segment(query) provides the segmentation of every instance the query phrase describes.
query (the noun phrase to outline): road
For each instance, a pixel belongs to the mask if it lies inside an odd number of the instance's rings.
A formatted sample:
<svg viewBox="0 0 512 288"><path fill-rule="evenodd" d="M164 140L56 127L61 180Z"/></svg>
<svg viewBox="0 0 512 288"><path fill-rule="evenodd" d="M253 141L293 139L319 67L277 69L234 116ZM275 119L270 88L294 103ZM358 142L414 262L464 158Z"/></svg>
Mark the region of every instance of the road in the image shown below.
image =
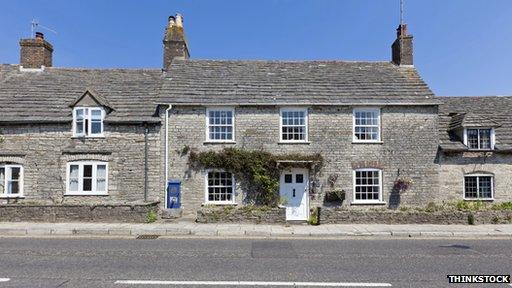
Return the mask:
<svg viewBox="0 0 512 288"><path fill-rule="evenodd" d="M41 238L0 238L0 282L0 288L7 287L110 287L121 288L144 287L294 287L352 287L511 287L507 284L477 285L456 284L448 285L446 274L512 274L512 240L424 239L278 239L247 239L163 238L150 240L90 238Z"/></svg>

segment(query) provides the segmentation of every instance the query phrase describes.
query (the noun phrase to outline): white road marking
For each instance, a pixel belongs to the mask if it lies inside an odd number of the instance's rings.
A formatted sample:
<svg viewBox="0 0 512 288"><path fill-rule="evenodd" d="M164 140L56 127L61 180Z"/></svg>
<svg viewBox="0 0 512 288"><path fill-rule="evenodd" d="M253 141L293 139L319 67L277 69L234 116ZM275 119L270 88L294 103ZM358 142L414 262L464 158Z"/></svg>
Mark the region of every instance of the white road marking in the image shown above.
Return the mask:
<svg viewBox="0 0 512 288"><path fill-rule="evenodd" d="M172 281L150 280L117 280L114 284L143 285L188 285L211 286L217 285L218 286L284 286L299 287L303 286L316 287L392 287L391 283L380 283L358 282L278 282L256 281Z"/></svg>
<svg viewBox="0 0 512 288"><path fill-rule="evenodd" d="M0 282L6 282L10 281L10 278L0 278Z"/></svg>

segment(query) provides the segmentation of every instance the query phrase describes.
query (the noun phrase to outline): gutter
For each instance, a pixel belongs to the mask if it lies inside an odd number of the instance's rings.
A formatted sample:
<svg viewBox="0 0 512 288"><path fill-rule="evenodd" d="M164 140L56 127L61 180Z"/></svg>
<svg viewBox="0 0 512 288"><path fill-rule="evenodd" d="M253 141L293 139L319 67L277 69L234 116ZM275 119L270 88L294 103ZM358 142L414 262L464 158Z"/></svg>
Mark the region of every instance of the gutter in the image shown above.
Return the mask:
<svg viewBox="0 0 512 288"><path fill-rule="evenodd" d="M281 103L278 102L274 103L242 103L230 102L200 103L196 103L192 102L188 103L174 103L171 105L180 106L243 106L435 106L443 104L441 102L425 102L421 103L407 102L397 103L381 102L369 103L371 102L363 103L352 102L350 103ZM167 104L157 103L157 105L170 105L172 104Z"/></svg>
<svg viewBox="0 0 512 288"><path fill-rule="evenodd" d="M165 168L164 166L165 174L164 195L164 209L168 208L167 207L167 194L166 196L167 185L169 174L169 145L168 141L169 133L168 129L169 113L172 108L172 104L162 104L168 106L165 111L165 137L164 141L165 145Z"/></svg>

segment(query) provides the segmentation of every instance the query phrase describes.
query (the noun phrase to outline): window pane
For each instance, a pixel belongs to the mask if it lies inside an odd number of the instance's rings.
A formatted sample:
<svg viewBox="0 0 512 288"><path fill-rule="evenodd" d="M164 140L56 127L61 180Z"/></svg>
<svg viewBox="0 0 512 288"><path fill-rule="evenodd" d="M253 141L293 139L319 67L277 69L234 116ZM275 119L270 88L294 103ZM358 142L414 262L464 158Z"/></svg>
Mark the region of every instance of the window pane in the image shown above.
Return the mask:
<svg viewBox="0 0 512 288"><path fill-rule="evenodd" d="M20 176L20 168L18 167L12 167L11 170L11 180L18 180Z"/></svg>
<svg viewBox="0 0 512 288"><path fill-rule="evenodd" d="M83 172L83 177L92 177L92 165L84 165Z"/></svg>
<svg viewBox="0 0 512 288"><path fill-rule="evenodd" d="M102 111L98 109L93 109L95 110L91 110L91 119L93 120L97 120L101 121L102 119Z"/></svg>
<svg viewBox="0 0 512 288"><path fill-rule="evenodd" d="M8 184L8 194L18 194L19 192L19 182L17 181L9 181Z"/></svg>
<svg viewBox="0 0 512 288"><path fill-rule="evenodd" d="M490 149L491 147L491 142L490 138L491 134L491 130L489 129L481 129L480 131L479 129L480 135L480 149Z"/></svg>
<svg viewBox="0 0 512 288"><path fill-rule="evenodd" d="M303 183L304 179L303 178L303 174L296 174L296 183Z"/></svg>
<svg viewBox="0 0 512 288"><path fill-rule="evenodd" d="M106 179L106 165L97 165L97 178L102 179Z"/></svg>
<svg viewBox="0 0 512 288"><path fill-rule="evenodd" d="M83 191L89 192L92 191L92 179L90 178L84 178L83 181Z"/></svg>
<svg viewBox="0 0 512 288"><path fill-rule="evenodd" d="M472 198L476 198L478 197L477 192L477 177L474 177L469 176L465 177L465 198L471 199Z"/></svg>
<svg viewBox="0 0 512 288"><path fill-rule="evenodd" d="M102 132L102 123L97 121L92 121L91 124L91 134L101 134Z"/></svg>
<svg viewBox="0 0 512 288"><path fill-rule="evenodd" d="M82 120L78 121L77 121L75 125L76 127L76 134L83 134L84 132L84 121Z"/></svg>
<svg viewBox="0 0 512 288"><path fill-rule="evenodd" d="M480 176L479 179L479 198L492 198L492 181L491 177L487 176Z"/></svg>
<svg viewBox="0 0 512 288"><path fill-rule="evenodd" d="M78 178L78 176L79 166L77 165L70 165L70 178Z"/></svg>
<svg viewBox="0 0 512 288"><path fill-rule="evenodd" d="M477 149L479 148L478 135L478 129L467 129L467 146L472 149Z"/></svg>
<svg viewBox="0 0 512 288"><path fill-rule="evenodd" d="M0 167L0 194L4 194L5 192L5 186L4 188L5 182L5 169L4 167Z"/></svg>
<svg viewBox="0 0 512 288"><path fill-rule="evenodd" d="M105 189L106 183L105 179L98 179L97 182L97 187L96 187L98 192L103 192L107 191Z"/></svg>
<svg viewBox="0 0 512 288"><path fill-rule="evenodd" d="M285 174L285 180L284 178L285 183L292 183L292 174Z"/></svg>

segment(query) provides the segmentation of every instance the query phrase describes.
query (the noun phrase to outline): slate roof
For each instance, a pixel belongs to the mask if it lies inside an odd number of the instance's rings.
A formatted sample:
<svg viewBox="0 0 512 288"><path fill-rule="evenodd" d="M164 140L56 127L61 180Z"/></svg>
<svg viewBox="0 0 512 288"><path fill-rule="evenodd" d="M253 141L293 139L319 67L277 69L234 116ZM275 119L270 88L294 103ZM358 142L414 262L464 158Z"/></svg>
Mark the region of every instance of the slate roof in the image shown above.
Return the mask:
<svg viewBox="0 0 512 288"><path fill-rule="evenodd" d="M164 103L201 105L256 104L260 105L313 104L390 104L395 103L436 104L437 102L432 92L421 78L413 67L399 67L389 62L354 62L332 61L263 61L179 60L175 59L172 63L162 85L160 100Z"/></svg>
<svg viewBox="0 0 512 288"><path fill-rule="evenodd" d="M451 117L449 125L448 130L453 130L458 128L471 127L498 127L502 125L486 116L478 114L470 113L458 113Z"/></svg>
<svg viewBox="0 0 512 288"><path fill-rule="evenodd" d="M512 151L512 114L509 112L512 111L512 96L473 96L471 97L437 97L442 103L439 107L439 119L440 149L447 151L464 151L468 148L462 143L462 139L458 139L454 134L450 132L455 124L454 122L458 122L467 126L488 127L490 126L495 127L496 143L495 148L499 151ZM482 121L486 123L478 123Z"/></svg>
<svg viewBox="0 0 512 288"><path fill-rule="evenodd" d="M107 115L105 121L118 122L138 122L142 121L159 122L159 117L153 117L156 110L156 105L158 94L162 81L162 74L161 69L92 69L70 68L46 68L41 72L21 72L18 65L0 65L0 122L70 122L72 110L68 105L80 97L89 89L93 90L101 98L115 109Z"/></svg>

